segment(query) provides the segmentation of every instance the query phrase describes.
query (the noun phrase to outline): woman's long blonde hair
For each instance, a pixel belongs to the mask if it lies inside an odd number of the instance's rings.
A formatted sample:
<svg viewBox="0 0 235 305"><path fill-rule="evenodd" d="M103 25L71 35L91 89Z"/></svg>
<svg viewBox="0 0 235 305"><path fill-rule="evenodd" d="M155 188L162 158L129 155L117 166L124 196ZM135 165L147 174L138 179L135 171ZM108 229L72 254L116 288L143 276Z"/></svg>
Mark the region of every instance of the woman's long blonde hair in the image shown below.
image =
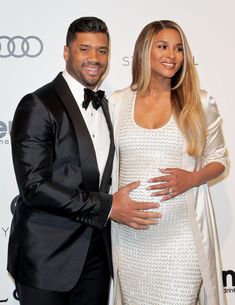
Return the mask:
<svg viewBox="0 0 235 305"><path fill-rule="evenodd" d="M172 97L175 116L179 127L186 140L187 150L188 154L195 156L199 156L202 152L205 144L206 136L206 123L205 116L200 97L199 80L190 48L185 35L178 24L169 20L153 21L145 26L137 39L134 50L132 66L132 78L131 89L141 94L147 93L150 84L151 70L150 56L154 38L157 33L164 29L173 29L177 30L181 37L183 47L184 59L181 67L174 76L171 83Z"/></svg>

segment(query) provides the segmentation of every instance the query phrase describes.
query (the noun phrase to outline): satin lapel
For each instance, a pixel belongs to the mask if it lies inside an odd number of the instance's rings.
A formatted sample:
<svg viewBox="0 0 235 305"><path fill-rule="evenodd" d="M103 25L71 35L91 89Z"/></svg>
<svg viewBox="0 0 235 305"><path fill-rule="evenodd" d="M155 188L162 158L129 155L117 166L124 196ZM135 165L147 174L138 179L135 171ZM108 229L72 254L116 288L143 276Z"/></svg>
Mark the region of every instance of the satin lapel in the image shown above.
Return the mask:
<svg viewBox="0 0 235 305"><path fill-rule="evenodd" d="M113 128L108 108L108 103L106 99L104 98L102 102L102 107L105 118L108 126L110 137L110 145L109 152L106 164L103 175L100 187L100 191L107 193L109 192L110 185L111 180L111 176L113 164L114 154L115 149L114 145L114 141Z"/></svg>
<svg viewBox="0 0 235 305"><path fill-rule="evenodd" d="M85 190L90 191L98 191L99 187L99 172L94 147L88 130L78 106L68 86L61 73L60 73L53 82L56 90L71 120L74 127L78 144L80 158L81 164L82 174Z"/></svg>

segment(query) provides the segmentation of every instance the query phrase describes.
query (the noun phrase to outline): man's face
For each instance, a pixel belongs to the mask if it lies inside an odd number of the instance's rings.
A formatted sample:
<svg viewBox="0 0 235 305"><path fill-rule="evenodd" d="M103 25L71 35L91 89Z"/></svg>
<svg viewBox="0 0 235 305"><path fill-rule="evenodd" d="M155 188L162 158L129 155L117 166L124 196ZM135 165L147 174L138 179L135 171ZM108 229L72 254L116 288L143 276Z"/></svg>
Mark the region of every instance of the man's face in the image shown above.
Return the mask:
<svg viewBox="0 0 235 305"><path fill-rule="evenodd" d="M95 88L106 71L108 64L109 44L107 35L104 33L82 32L76 33L76 39L72 41L69 45L64 47L64 57L66 62L66 66L67 70L70 74L72 76L83 85L91 89Z"/></svg>

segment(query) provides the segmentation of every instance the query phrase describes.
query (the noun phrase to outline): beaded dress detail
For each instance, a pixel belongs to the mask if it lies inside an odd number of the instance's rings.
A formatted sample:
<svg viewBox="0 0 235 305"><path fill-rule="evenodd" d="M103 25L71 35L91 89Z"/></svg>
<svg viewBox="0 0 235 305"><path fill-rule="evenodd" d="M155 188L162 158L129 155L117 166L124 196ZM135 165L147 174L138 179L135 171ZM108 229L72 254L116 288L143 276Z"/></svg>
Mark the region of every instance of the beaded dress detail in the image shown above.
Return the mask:
<svg viewBox="0 0 235 305"><path fill-rule="evenodd" d="M122 292L123 304L128 305L195 305L197 295L201 282L201 274L195 247L193 240L187 208L185 193L170 200L161 203L158 211L162 213L162 217L157 225L150 226L148 230L135 230L124 225L118 224L119 252L118 274ZM120 159L120 168L119 187L137 180L141 180L141 185L130 194L131 198L138 201L158 201L161 197L150 197L150 191L145 188L150 184L146 181L151 177L160 176L159 168L175 167L182 168L182 156L184 140L173 116L163 127L156 129L146 129L137 125L134 120L134 103L130 103L122 124L119 135Z"/></svg>

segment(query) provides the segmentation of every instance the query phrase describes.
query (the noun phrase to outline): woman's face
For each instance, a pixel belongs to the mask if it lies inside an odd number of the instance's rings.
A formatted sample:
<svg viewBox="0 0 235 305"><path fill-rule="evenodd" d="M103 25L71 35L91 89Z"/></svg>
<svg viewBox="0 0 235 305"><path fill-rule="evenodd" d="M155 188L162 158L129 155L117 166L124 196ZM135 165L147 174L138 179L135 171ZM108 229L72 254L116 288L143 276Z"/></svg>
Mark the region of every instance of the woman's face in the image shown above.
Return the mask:
<svg viewBox="0 0 235 305"><path fill-rule="evenodd" d="M151 51L150 59L151 65L151 76L155 78L171 79L176 73L182 65L184 57L182 40L180 35L178 31L174 29L164 29L159 32L155 35Z"/></svg>

